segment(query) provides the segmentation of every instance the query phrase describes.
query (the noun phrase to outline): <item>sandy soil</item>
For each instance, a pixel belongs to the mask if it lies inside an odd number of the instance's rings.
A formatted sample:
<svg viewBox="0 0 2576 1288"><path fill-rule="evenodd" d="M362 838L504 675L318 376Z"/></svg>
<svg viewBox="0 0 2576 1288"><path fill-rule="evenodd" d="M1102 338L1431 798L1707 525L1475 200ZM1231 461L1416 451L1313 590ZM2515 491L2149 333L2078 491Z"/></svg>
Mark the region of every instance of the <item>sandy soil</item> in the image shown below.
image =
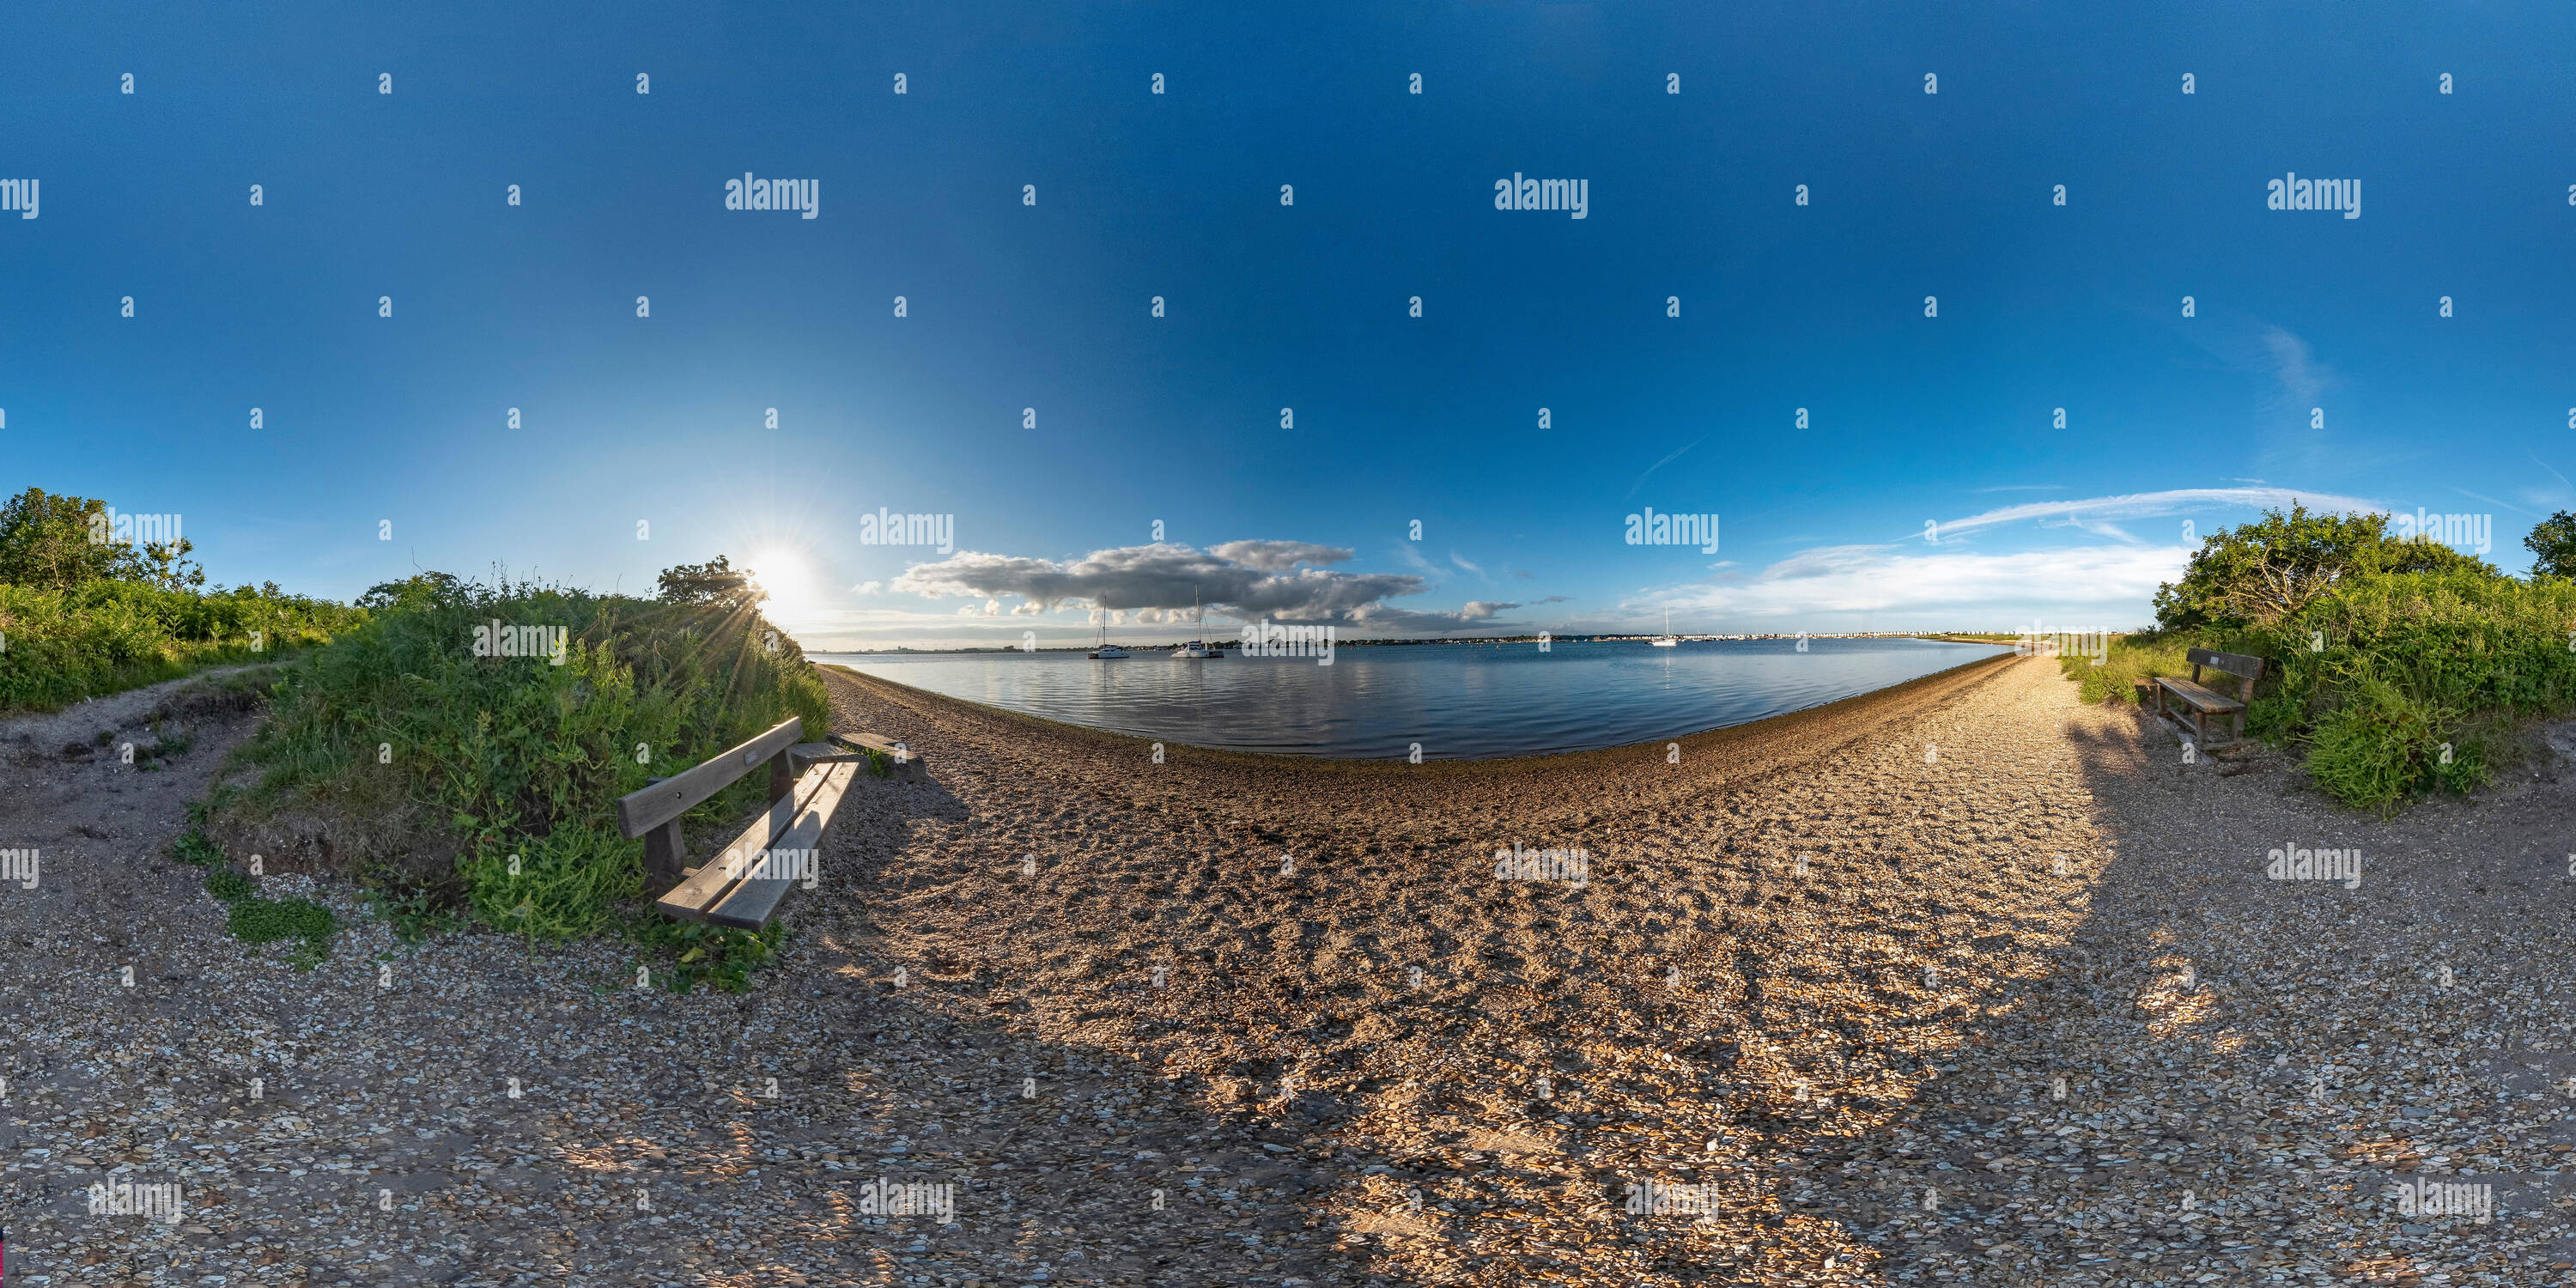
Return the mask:
<svg viewBox="0 0 2576 1288"><path fill-rule="evenodd" d="M928 1284L1956 1283L2563 1282L2576 1016L2566 974L2573 776L2552 762L2475 802L2432 802L2389 824L2332 807L2269 752L2184 764L2172 739L2121 709L2080 707L2051 662L1998 660L1780 720L1661 745L1530 761L1414 765L1279 762L1070 730L833 671L837 725L904 738L929 759L926 783L860 779L826 841L822 887L790 901L795 950L746 997L647 993L611 944L540 955L480 934L403 949L366 921L310 976L228 940L189 870L101 897L78 873L149 857L75 837L39 892L0 891L0 937L26 965L0 982L11 1271L40 1282ZM114 1171L189 1187L184 1225L87 1215L84 1187ZM2412 1171L2490 1185L2494 1220L2401 1213L2392 1183ZM2263 851L2288 844L2362 848L2361 885L2266 880ZM864 1210L875 1179L952 1186L954 1222ZM1584 879L1497 879L1494 853L1582 849ZM307 891L356 915L344 888L288 875L269 892ZM0 799L28 800L34 763L8 768Z"/></svg>

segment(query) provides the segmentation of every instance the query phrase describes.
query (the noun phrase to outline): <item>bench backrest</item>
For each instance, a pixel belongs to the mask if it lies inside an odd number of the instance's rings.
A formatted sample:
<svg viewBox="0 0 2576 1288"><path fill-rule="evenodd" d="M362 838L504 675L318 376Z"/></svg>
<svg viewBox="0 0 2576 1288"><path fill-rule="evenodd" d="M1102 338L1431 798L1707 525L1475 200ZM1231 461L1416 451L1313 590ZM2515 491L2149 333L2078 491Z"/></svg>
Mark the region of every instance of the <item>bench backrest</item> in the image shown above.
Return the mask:
<svg viewBox="0 0 2576 1288"><path fill-rule="evenodd" d="M679 818L683 813L710 798L765 761L775 762L773 778L787 771L786 751L800 741L801 718L792 716L772 728L704 762L618 800L617 811L622 834L629 839L639 838ZM784 792L773 790L773 800Z"/></svg>
<svg viewBox="0 0 2576 1288"><path fill-rule="evenodd" d="M2255 684L2262 674L2265 666L2264 658L2220 652L2201 648L2190 648L2185 655L2193 667L2193 680L2198 683L2202 667L2206 667L2243 679L2241 698L2250 703Z"/></svg>

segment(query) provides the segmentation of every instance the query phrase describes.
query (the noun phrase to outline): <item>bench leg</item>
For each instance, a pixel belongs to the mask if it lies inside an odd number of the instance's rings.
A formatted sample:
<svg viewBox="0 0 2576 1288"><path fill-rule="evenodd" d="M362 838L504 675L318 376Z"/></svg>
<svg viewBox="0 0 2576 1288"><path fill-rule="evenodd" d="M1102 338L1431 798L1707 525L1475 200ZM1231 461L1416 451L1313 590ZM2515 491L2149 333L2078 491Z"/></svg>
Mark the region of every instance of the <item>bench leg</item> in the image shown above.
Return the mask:
<svg viewBox="0 0 2576 1288"><path fill-rule="evenodd" d="M682 839L679 821L674 820L646 834L645 867L650 885L662 888L677 884L682 878Z"/></svg>

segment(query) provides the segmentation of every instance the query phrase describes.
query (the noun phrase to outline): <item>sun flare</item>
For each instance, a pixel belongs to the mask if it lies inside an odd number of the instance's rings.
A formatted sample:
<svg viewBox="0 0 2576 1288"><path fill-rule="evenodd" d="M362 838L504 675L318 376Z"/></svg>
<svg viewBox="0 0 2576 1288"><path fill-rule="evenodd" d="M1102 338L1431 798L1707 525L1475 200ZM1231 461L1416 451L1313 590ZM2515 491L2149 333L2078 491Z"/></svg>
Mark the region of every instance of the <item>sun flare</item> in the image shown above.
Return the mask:
<svg viewBox="0 0 2576 1288"><path fill-rule="evenodd" d="M779 549L758 553L745 562L769 598L763 606L765 612L780 616L794 616L815 607L817 583L810 564L802 554L790 550Z"/></svg>

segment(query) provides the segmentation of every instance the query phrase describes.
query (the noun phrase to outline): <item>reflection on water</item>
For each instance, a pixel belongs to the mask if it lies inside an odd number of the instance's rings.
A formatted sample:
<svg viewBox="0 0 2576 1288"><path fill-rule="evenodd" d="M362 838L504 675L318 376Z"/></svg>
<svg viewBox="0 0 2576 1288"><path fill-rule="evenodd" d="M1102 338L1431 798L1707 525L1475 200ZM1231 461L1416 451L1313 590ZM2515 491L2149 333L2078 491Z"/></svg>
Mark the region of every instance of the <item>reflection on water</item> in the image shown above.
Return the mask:
<svg viewBox="0 0 2576 1288"><path fill-rule="evenodd" d="M811 657L926 690L1053 719L1177 743L1273 753L1364 758L1403 758L1417 741L1425 758L1480 758L1599 748L1663 739L1795 711L1895 684L2003 651L2002 647L1897 639L1821 639L1801 654L1790 640L1690 642L1665 650L1638 643L1557 643L1545 654L1534 644L1341 647L1328 667L1307 658L1174 659L1159 650L1116 661L1093 661L1077 653L815 654Z"/></svg>

